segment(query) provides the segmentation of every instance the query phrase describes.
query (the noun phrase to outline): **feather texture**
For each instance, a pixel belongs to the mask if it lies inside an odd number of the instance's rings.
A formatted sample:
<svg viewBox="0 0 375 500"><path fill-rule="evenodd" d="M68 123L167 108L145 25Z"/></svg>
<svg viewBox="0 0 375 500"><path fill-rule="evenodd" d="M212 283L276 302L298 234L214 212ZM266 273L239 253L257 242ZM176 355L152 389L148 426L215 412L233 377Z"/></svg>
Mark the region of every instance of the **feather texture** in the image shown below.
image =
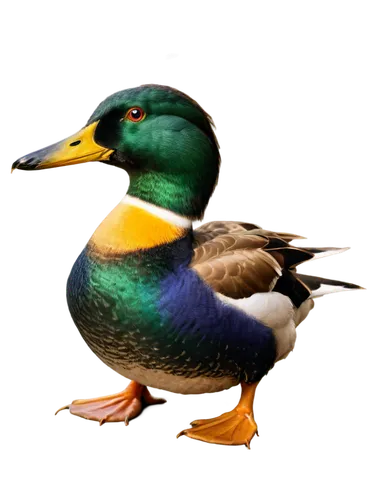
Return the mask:
<svg viewBox="0 0 375 500"><path fill-rule="evenodd" d="M190 267L216 292L233 299L241 299L250 297L254 294L268 292L273 290L289 297L297 308L311 296L311 290L306 279L302 279L295 271L296 267L306 261L313 259L336 254L346 250L332 247L319 248L311 247L302 248L292 245L291 241L303 237L290 233L265 230L254 224L231 221L219 221L202 225L194 231L194 252Z"/></svg>

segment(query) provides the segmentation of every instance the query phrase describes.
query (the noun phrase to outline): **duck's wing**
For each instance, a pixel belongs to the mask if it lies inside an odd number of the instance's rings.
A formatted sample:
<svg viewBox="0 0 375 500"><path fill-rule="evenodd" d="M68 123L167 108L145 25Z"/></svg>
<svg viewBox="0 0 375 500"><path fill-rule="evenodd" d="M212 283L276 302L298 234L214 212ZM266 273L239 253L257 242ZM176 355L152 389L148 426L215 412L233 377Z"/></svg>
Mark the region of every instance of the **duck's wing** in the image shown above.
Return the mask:
<svg viewBox="0 0 375 500"><path fill-rule="evenodd" d="M251 232L253 234L261 235L263 234L267 235L276 234L270 231L263 230L260 226L250 223L234 221L215 221L204 224L196 229L195 228L194 235L195 246L198 246L218 236L231 234ZM297 239L304 239L304 237L289 233L276 233L287 242Z"/></svg>
<svg viewBox="0 0 375 500"><path fill-rule="evenodd" d="M315 257L315 253L322 257L322 252L331 255L343 250L334 248L325 249L309 248L302 248L291 245L290 241L302 237L289 233L281 233L265 230L252 224L233 222L213 222L202 226L194 232L194 254L190 265L206 283L216 292L233 299L247 298L256 293L277 291L289 297L297 308L311 295L311 289L302 277L295 272L296 266Z"/></svg>
<svg viewBox="0 0 375 500"><path fill-rule="evenodd" d="M214 291L235 299L248 297L257 292L267 292L272 289L277 280L282 275L282 267L272 255L266 251L268 240L262 236L244 233L237 233L217 236L195 248L191 266Z"/></svg>

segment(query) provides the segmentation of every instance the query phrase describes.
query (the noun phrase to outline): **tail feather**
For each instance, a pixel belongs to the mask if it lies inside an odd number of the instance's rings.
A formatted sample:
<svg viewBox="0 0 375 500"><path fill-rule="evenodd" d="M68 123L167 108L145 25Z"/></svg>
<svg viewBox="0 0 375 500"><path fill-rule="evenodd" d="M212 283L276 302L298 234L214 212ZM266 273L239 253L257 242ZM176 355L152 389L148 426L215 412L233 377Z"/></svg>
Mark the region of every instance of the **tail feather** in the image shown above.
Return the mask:
<svg viewBox="0 0 375 500"><path fill-rule="evenodd" d="M278 292L288 296L295 306L299 308L306 300L320 298L325 296L367 291L367 288L359 283L354 283L340 279L332 278L327 277L310 273L304 273L297 271L291 271L284 269L273 290L274 292Z"/></svg>
<svg viewBox="0 0 375 500"><path fill-rule="evenodd" d="M323 247L303 245L291 245L284 241L275 238L269 242L265 248L266 251L275 257L275 258L284 268L289 269L297 267L303 264L307 264L309 262L315 262L339 255L345 253L350 252L351 248L351 245L339 246L323 246ZM282 260L280 262L280 256Z"/></svg>
<svg viewBox="0 0 375 500"><path fill-rule="evenodd" d="M364 289L359 286L354 284L341 281L312 276L296 273L295 275L310 291L310 298L315 298L320 297L327 294L334 293L342 291L347 291L357 289Z"/></svg>
<svg viewBox="0 0 375 500"><path fill-rule="evenodd" d="M342 253L350 249L350 247L339 248L335 247L302 247L302 249L313 254L314 254L313 260L317 260L318 259L323 258Z"/></svg>

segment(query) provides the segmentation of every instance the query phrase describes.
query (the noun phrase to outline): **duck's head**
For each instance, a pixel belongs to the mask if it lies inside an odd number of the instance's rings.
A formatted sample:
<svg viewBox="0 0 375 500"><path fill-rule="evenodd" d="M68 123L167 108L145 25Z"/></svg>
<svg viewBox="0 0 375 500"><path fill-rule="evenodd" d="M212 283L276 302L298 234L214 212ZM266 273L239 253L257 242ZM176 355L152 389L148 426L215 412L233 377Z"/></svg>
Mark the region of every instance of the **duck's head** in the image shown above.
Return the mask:
<svg viewBox="0 0 375 500"><path fill-rule="evenodd" d="M214 133L212 119L196 102L186 95L170 87L154 85L145 85L139 87L118 92L110 96L97 107L85 127L76 134L58 143L22 157L14 163L12 169L37 170L92 161L100 161L125 169L130 177L129 194L193 219L201 217L217 182L220 162L219 147Z"/></svg>

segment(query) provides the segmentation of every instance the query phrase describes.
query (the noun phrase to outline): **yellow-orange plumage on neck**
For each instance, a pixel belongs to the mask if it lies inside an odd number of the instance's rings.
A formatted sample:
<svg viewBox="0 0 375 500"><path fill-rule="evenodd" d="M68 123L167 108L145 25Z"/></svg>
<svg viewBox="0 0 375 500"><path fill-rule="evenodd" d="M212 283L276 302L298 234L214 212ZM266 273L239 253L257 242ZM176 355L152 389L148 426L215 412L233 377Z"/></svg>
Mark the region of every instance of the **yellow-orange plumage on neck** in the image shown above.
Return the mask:
<svg viewBox="0 0 375 500"><path fill-rule="evenodd" d="M175 224L149 212L145 209L125 203L121 202L115 208L104 220L99 226L90 239L89 246L94 252L106 257L113 255L123 254L139 250L143 250L169 243L184 236L188 229Z"/></svg>

